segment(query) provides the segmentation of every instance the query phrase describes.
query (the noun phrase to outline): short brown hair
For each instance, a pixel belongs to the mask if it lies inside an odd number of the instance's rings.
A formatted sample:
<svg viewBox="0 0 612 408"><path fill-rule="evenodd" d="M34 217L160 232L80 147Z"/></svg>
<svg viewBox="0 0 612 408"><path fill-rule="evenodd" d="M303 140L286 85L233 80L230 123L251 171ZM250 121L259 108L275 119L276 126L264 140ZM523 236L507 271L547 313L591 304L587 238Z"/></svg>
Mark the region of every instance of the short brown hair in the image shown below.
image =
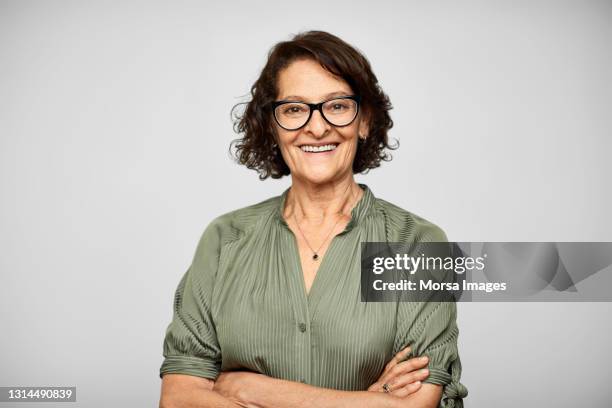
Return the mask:
<svg viewBox="0 0 612 408"><path fill-rule="evenodd" d="M346 81L356 95L361 97L362 110L369 118L369 131L366 139L358 144L357 152L353 164L353 173L362 173L380 166L381 160L391 160L391 156L385 149L396 149L398 145L390 146L387 132L394 125L389 113L392 106L387 95L382 91L366 57L353 47L334 35L321 31L307 31L296 35L289 41L278 42L269 52L267 62L250 91L251 101L235 105L232 114L237 106L246 104L245 112L233 116L234 120L234 131L244 136L232 141L229 149L235 148L234 154L237 162L258 171L260 179L273 178L280 178L291 173L276 144L274 121L272 117L271 103L277 98L278 92L277 80L279 72L295 61L301 59L311 59L319 62L324 69Z"/></svg>

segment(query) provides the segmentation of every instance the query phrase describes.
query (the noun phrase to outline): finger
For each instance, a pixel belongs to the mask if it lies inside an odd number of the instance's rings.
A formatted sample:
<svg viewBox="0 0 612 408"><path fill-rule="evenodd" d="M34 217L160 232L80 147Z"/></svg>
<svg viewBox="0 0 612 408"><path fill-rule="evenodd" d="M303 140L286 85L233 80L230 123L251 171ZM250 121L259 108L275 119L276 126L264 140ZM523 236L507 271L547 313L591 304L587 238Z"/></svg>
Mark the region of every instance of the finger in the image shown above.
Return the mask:
<svg viewBox="0 0 612 408"><path fill-rule="evenodd" d="M429 376L429 369L422 369L416 371L410 372L383 382L380 386L380 390L376 390L384 393L384 388L382 384L387 384L388 388L392 393L405 387L413 383L423 381Z"/></svg>
<svg viewBox="0 0 612 408"><path fill-rule="evenodd" d="M421 381L417 381L409 384L396 390L391 392L392 395L397 397L402 398L414 393L420 389L422 385Z"/></svg>
<svg viewBox="0 0 612 408"><path fill-rule="evenodd" d="M409 385L416 383L419 383L425 380L429 375L429 370L425 368L401 375L385 382L382 382L378 389L372 389L372 390L381 392L385 392L385 383L389 391L395 396L398 392L403 393L404 391L399 390L405 389L408 391L415 389ZM372 388L375 386L374 384Z"/></svg>
<svg viewBox="0 0 612 408"><path fill-rule="evenodd" d="M420 358L418 359L413 359L397 365L397 366L392 369L380 379L380 383L388 383L395 382L403 376L416 372L420 369L427 366L427 359Z"/></svg>
<svg viewBox="0 0 612 408"><path fill-rule="evenodd" d="M387 384L391 390L394 390L400 388L417 381L426 379L429 374L428 368L418 369L412 371L404 372L395 375L391 374L382 377L368 388L368 391L385 392L384 388L384 384Z"/></svg>
<svg viewBox="0 0 612 408"><path fill-rule="evenodd" d="M390 369L404 360L409 354L411 350L411 346L408 346L398 352L387 364L384 369L383 374Z"/></svg>
<svg viewBox="0 0 612 408"><path fill-rule="evenodd" d="M382 386L386 381L390 381L394 378L406 372L414 371L427 365L429 357L425 356L418 358L413 358L409 360L402 361L411 351L411 347L407 346L395 355L393 359L388 363L383 372L376 382L369 387L368 386L368 391L383 392Z"/></svg>
<svg viewBox="0 0 612 408"><path fill-rule="evenodd" d="M424 381L429 375L429 369L425 368L402 375L395 378L389 382L392 391L407 386L412 383L419 381Z"/></svg>
<svg viewBox="0 0 612 408"><path fill-rule="evenodd" d="M408 346L398 352L386 365L384 370L383 373L387 371L405 359L409 354L411 350L411 346Z"/></svg>
<svg viewBox="0 0 612 408"><path fill-rule="evenodd" d="M381 376L379 382L383 383L391 381L396 378L400 376L420 369L428 365L428 356L422 356L422 357L414 358L400 363L393 367Z"/></svg>

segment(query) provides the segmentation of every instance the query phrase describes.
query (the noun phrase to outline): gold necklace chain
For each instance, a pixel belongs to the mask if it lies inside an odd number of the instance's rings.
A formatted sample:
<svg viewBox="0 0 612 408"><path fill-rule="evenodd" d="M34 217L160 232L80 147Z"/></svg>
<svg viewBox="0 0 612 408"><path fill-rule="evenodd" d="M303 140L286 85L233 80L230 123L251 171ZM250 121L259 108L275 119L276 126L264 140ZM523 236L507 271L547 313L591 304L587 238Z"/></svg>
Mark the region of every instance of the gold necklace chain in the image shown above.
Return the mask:
<svg viewBox="0 0 612 408"><path fill-rule="evenodd" d="M327 241L330 236L334 230L335 228L342 218L342 216L340 216L329 232L325 238L322 243L316 251L313 249L301 228L297 219L295 215L295 210L293 213L293 217L295 221L299 231L307 245L313 253L312 259L316 262L319 258L319 257L318 253ZM351 210L352 212L352 208L351 206Z"/></svg>

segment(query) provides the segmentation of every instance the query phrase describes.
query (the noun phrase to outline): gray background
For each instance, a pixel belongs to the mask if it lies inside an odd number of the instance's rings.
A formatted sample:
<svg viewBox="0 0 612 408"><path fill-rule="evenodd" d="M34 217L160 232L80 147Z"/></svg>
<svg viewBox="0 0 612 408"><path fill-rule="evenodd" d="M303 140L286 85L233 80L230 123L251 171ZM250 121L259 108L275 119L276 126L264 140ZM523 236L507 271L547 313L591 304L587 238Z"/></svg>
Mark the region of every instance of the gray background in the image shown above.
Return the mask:
<svg viewBox="0 0 612 408"><path fill-rule="evenodd" d="M357 180L367 183L376 195L437 223L456 241L612 241L610 165L612 118L612 1L392 2L305 1L266 2L263 8L252 2L168 2L0 1L0 385L77 385L79 402L70 407L155 406L158 400L163 333L171 317L172 297L179 280L189 264L203 229L213 217L281 193L290 180L259 182L255 173L232 163L226 151L233 134L229 114L232 105L243 100L273 44L303 29L328 29L364 51L394 105L392 135L402 143L393 161ZM470 391L466 407L609 406L611 369L611 303L499 304L459 304L460 350L464 366L463 381Z"/></svg>

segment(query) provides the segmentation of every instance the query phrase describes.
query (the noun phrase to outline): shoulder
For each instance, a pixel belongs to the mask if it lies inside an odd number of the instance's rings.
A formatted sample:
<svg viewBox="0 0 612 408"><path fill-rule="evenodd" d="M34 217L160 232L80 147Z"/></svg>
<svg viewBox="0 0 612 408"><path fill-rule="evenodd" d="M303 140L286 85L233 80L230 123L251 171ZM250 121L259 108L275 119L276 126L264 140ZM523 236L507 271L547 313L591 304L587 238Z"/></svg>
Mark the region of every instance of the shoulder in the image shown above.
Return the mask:
<svg viewBox="0 0 612 408"><path fill-rule="evenodd" d="M376 198L375 209L382 217L384 221L387 234L387 238L388 242L403 242L407 243L418 242L447 242L447 237L443 229L436 224L416 214L380 198Z"/></svg>
<svg viewBox="0 0 612 408"><path fill-rule="evenodd" d="M218 216L211 221L205 228L199 239L192 262L191 269L198 276L208 276L205 271L215 271L218 264L222 256L222 250L224 246L239 239L262 223L266 222L274 212L274 205L278 203L279 197L274 197L249 206L237 209Z"/></svg>
<svg viewBox="0 0 612 408"><path fill-rule="evenodd" d="M241 238L250 231L256 229L258 225L262 224L269 220L274 213L280 202L280 195L278 195L251 205L233 210L229 212L216 216L206 227L202 235L201 241L207 239L214 239L218 245L223 245Z"/></svg>

